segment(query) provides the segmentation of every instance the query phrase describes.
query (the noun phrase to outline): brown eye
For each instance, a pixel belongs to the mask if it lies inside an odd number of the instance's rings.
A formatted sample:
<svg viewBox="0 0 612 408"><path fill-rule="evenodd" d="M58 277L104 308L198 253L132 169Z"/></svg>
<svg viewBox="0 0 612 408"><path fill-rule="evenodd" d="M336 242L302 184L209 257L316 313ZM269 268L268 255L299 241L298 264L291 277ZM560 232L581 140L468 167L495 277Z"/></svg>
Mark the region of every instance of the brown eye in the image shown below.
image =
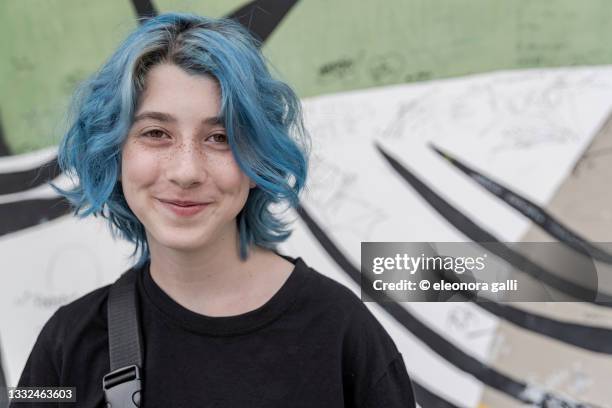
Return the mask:
<svg viewBox="0 0 612 408"><path fill-rule="evenodd" d="M149 137L155 139L159 139L163 138L166 134L162 131L158 129L153 129L143 133L143 136Z"/></svg>
<svg viewBox="0 0 612 408"><path fill-rule="evenodd" d="M227 143L227 137L225 134L221 133L217 133L210 136L209 139L211 139L216 143Z"/></svg>

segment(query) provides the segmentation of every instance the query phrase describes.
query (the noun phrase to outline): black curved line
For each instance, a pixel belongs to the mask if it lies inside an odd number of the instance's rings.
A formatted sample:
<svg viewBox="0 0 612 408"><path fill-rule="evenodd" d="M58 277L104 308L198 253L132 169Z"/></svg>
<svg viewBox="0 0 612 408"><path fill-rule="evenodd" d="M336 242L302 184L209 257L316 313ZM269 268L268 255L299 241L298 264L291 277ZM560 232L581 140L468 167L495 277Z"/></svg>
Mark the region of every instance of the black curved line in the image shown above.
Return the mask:
<svg viewBox="0 0 612 408"><path fill-rule="evenodd" d="M255 0L236 10L228 16L238 21L254 35L264 42L277 27L292 7L296 4L297 0ZM38 186L51 180L61 173L56 158L36 169L6 174L0 174L0 195L14 193ZM22 214L34 215L32 220L26 220L23 215L13 217L0 207L0 212L3 216L0 222L0 235L18 230L20 225L24 228L43 222L47 219L52 219L62 215L62 211L37 214L41 204L37 200L33 202L23 202L18 211ZM151 0L132 0L131 2L140 23L144 22L148 18L156 16L158 12ZM9 154L8 148L3 142L2 126L0 121L0 156ZM7 208L14 208L10 204Z"/></svg>
<svg viewBox="0 0 612 408"><path fill-rule="evenodd" d="M574 323L561 321L525 311L508 305L485 299L478 298L476 292L468 290L458 290L457 294L474 303L479 307L518 327L582 349L605 354L612 354L612 329L602 327L582 325ZM432 270L440 274L439 278L455 282L466 282L465 275L458 275L451 271L449 273Z"/></svg>
<svg viewBox="0 0 612 408"><path fill-rule="evenodd" d="M592 257L606 263L612 264L612 254L611 254L592 244L584 238L564 225L551 214L541 207L521 195L516 193L510 189L492 180L492 179L473 169L432 144L429 145L437 154L446 159L454 166L488 191L537 224L540 228L566 245L588 257Z"/></svg>
<svg viewBox="0 0 612 408"><path fill-rule="evenodd" d="M7 144L5 143L4 138L3 132L0 123L0 157L6 156L10 156L11 154Z"/></svg>
<svg viewBox="0 0 612 408"><path fill-rule="evenodd" d="M0 157L3 156L7 156L11 155L10 149L9 148L5 141L5 137L4 128L1 115L1 110L0 112Z"/></svg>
<svg viewBox="0 0 612 408"><path fill-rule="evenodd" d="M0 195L15 193L36 187L46 183L52 180L61 174L61 172L56 157L35 168L18 172L6 173L0 173Z"/></svg>
<svg viewBox="0 0 612 408"><path fill-rule="evenodd" d="M62 198L46 200L30 200L0 205L0 236L62 216L69 212L69 204ZM38 186L58 176L61 172L55 158L36 169L13 173L0 175L0 195L13 193ZM158 15L157 11L151 0L132 0L131 2L140 22L143 23L146 19ZM9 154L8 148L4 142L4 136L0 120L0 156ZM45 172L44 177L40 178L41 172Z"/></svg>
<svg viewBox="0 0 612 408"><path fill-rule="evenodd" d="M0 204L0 236L1 236L46 222L57 218L67 214L71 211L70 204L62 197L47 199L36 199Z"/></svg>
<svg viewBox="0 0 612 408"><path fill-rule="evenodd" d="M567 322L563 322L539 315L531 313L500 303L483 301L485 302L473 302L479 307L515 325L516 326L583 349L604 354L612 354L612 330L602 327L588 326Z"/></svg>
<svg viewBox="0 0 612 408"><path fill-rule="evenodd" d="M433 330L401 306L383 294L382 297L389 300L382 302L376 302L390 315L421 341L424 345L456 367L465 372L470 374L483 383L523 402L533 402L523 395L527 384L511 378L478 360L460 349ZM346 257L311 217L303 207L297 207L298 214L319 243L339 267L358 285L367 278L361 276L360 272Z"/></svg>
<svg viewBox="0 0 612 408"><path fill-rule="evenodd" d="M152 1L153 0L131 0L132 5L137 15L138 19L141 24L149 18L154 17L158 15L158 13Z"/></svg>
<svg viewBox="0 0 612 408"><path fill-rule="evenodd" d="M612 296L606 293L594 291L562 278L533 262L528 258L504 244L490 233L479 226L437 194L386 152L380 145L376 144L377 149L391 166L404 180L410 184L421 197L452 225L478 245L485 248L517 269L546 284L562 292L582 301L605 307L612 307Z"/></svg>
<svg viewBox="0 0 612 408"><path fill-rule="evenodd" d="M264 43L283 20L287 14L299 0L254 0L227 15L226 17L235 20L248 29L253 36Z"/></svg>
<svg viewBox="0 0 612 408"><path fill-rule="evenodd" d="M471 375L484 384L522 402L536 404L536 406L544 408L547 401L552 401L565 404L569 408L595 408L593 404L585 405L565 400L551 393L545 393L540 400L535 400L526 393L527 384L506 375L483 363L463 351L447 340L385 294L383 293L379 296L384 300L375 302L400 324L421 341L423 345L427 347L460 370ZM342 252L302 206L298 206L297 211L299 216L324 250L331 258L346 274L350 278L360 286L363 282L371 284Z"/></svg>
<svg viewBox="0 0 612 408"><path fill-rule="evenodd" d="M458 406L449 402L445 399L433 393L423 386L417 382L413 380L412 382L416 400L422 408L459 408Z"/></svg>

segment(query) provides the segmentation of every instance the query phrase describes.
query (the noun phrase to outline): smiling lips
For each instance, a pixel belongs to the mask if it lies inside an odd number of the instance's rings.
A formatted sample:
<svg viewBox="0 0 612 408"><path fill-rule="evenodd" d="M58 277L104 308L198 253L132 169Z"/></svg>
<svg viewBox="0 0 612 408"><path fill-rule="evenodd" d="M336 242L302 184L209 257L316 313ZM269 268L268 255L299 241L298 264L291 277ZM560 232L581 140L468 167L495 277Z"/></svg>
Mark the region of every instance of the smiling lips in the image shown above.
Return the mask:
<svg viewBox="0 0 612 408"><path fill-rule="evenodd" d="M158 199L159 202L166 208L170 210L175 214L179 216L184 217L192 216L198 213L208 206L211 203L196 202L190 201L170 200Z"/></svg>

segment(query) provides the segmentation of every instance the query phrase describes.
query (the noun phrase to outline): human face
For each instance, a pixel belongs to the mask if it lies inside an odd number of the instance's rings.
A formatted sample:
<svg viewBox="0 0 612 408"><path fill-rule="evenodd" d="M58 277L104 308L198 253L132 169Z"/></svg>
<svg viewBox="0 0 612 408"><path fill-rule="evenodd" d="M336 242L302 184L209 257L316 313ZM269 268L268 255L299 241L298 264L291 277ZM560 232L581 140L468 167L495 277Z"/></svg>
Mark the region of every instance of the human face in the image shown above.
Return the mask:
<svg viewBox="0 0 612 408"><path fill-rule="evenodd" d="M217 81L208 76L189 74L176 65L164 63L154 66L146 75L146 86L138 105L133 122L122 151L122 166L121 177L123 192L130 208L144 226L150 248L166 248L188 252L217 248L219 244L236 246L237 240L236 216L246 203L249 190L253 185L237 164L227 142L226 131L218 119L220 111L220 93Z"/></svg>

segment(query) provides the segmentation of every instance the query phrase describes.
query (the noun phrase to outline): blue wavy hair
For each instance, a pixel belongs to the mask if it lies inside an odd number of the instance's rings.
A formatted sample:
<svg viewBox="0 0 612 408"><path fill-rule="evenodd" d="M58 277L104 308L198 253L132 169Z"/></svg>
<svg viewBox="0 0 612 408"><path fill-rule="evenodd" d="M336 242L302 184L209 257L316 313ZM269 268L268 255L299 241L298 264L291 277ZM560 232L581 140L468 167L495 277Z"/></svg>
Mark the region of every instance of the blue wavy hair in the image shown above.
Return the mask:
<svg viewBox="0 0 612 408"><path fill-rule="evenodd" d="M247 259L249 245L254 244L272 249L290 235L289 224L270 208L271 204L289 205L294 208L299 204L299 194L305 183L307 172L308 135L304 129L300 102L293 90L283 82L273 78L259 49L260 44L238 23L228 19L213 19L185 13L167 13L148 20L131 33L99 70L77 88L71 103L69 127L59 146L58 160L61 168L70 178L79 180L73 190L55 189L70 201L77 217L102 216L109 221L111 231L135 244L133 256L139 255L137 265L145 264L150 255L144 227L128 206L118 179L121 169L121 149L132 123L139 99L145 87L146 74L155 64L172 63L191 74L208 75L216 79L221 91L221 113L232 152L240 168L257 186L250 191L246 204L237 217L241 259Z"/></svg>

